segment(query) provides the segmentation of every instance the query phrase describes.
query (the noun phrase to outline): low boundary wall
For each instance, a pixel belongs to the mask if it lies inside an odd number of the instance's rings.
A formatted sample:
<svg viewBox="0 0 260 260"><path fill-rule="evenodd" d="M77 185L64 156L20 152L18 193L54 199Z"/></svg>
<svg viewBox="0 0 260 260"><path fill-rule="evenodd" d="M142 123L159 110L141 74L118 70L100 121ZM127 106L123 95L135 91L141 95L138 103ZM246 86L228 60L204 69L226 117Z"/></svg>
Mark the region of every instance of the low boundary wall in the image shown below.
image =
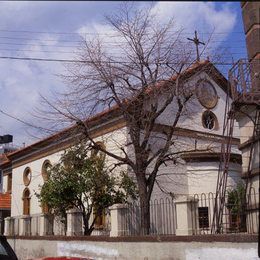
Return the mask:
<svg viewBox="0 0 260 260"><path fill-rule="evenodd" d="M258 235L238 235L214 235L192 236L178 236L120 237L82 237L67 237L63 236L55 237L21 237L7 237L10 244L14 249L17 255L19 260L32 259L47 256L76 256L87 257L91 259L112 259L117 260L121 259L128 260L149 260L153 259L176 260L220 260L254 260L259 259L257 255L257 247Z"/></svg>

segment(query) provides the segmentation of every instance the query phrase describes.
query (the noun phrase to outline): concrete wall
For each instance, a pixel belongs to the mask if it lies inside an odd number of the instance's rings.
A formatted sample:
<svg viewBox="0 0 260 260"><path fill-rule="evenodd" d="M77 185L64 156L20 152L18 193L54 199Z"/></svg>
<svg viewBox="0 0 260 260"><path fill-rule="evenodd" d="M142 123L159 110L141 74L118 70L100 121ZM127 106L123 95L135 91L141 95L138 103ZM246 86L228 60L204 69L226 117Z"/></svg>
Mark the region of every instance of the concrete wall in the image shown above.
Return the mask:
<svg viewBox="0 0 260 260"><path fill-rule="evenodd" d="M65 256L90 257L90 259L118 259L150 260L154 259L175 260L217 260L221 259L234 260L249 260L258 259L257 254L257 245L256 241L257 237L254 238L255 242L230 242L237 240L232 238L228 240L229 242L224 241L220 242L213 241L209 238L206 238L209 242L194 242L196 238L192 241L184 242L184 240L176 241L163 241L161 242L156 239L143 239L143 241L139 241L131 242L128 238L128 242L112 241L99 241L74 240L67 241L63 240L44 240L8 239L9 242L14 249L17 255L19 260L32 259L39 257L50 256Z"/></svg>

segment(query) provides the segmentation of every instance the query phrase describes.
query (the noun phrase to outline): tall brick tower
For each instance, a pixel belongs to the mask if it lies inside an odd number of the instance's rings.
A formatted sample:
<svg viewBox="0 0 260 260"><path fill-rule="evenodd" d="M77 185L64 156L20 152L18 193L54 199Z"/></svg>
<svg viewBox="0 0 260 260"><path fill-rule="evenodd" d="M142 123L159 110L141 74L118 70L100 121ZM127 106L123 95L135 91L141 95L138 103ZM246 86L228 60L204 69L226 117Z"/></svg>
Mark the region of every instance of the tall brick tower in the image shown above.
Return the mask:
<svg viewBox="0 0 260 260"><path fill-rule="evenodd" d="M243 169L242 176L245 180L247 188L247 230L251 233L253 232L258 233L259 219L259 192L260 162L259 156L260 152L260 2L241 2L242 12L248 57L248 61L244 60L240 60L230 71L229 79L232 91L233 102L237 105L238 109L236 113L236 118L239 124L240 130L240 149L242 153Z"/></svg>
<svg viewBox="0 0 260 260"><path fill-rule="evenodd" d="M229 71L229 80L231 93L228 94L232 101L230 105L226 105L227 111L229 111L228 115L225 120L224 131L232 138L234 126L234 120L238 121L240 133L240 144L239 148L242 154L242 177L245 181L246 190L246 194L244 202L244 212L246 212L246 228L249 233L257 233L259 224L259 198L260 160L259 156L260 152L260 2L251 2L241 2L245 35L248 55L248 59L242 59L236 62ZM226 190L226 183L228 172L230 153L230 143L224 144L223 142L222 149L224 156L223 163L220 163L220 167L216 193L214 216L213 220L215 227L211 231L217 233L221 232L223 224L223 213Z"/></svg>
<svg viewBox="0 0 260 260"><path fill-rule="evenodd" d="M252 83L252 89L260 89L260 2L252 2L246 1L248 2L241 2L242 13L243 17L244 29L246 37L246 43L247 47L248 59L252 64L252 73L251 77Z"/></svg>

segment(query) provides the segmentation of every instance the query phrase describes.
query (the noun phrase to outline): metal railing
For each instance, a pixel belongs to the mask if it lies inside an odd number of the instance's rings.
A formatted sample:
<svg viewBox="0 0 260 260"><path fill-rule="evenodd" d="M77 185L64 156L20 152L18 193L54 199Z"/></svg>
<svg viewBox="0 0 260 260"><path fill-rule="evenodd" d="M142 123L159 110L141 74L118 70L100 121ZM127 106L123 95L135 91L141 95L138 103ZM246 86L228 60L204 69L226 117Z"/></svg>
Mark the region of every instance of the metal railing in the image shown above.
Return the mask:
<svg viewBox="0 0 260 260"><path fill-rule="evenodd" d="M246 197L240 194L233 191L232 195L228 190L225 200L220 233L224 234L233 233L248 233L253 234L258 232L259 200L259 195L252 186ZM170 197L160 199L156 199L150 202L150 235L175 235L177 227L177 213L179 217L185 216L186 212L180 212L176 212L176 201ZM190 212L192 227L192 234L210 234L212 229L213 221L213 213L216 201L214 193L201 193L203 194L186 195L192 201L187 208ZM44 225L45 234L50 235L57 234L57 232L53 232L56 224L53 219L46 216L41 220L42 215L33 215L27 218L21 217L11 217L9 223L9 229L10 235L40 235L42 228L40 225ZM118 215L117 224L119 231L119 236L135 236L142 235L141 228L141 208L138 202L129 204L125 204L120 207L120 212ZM108 210L106 225L102 228L94 230L93 235L109 236L110 230L110 225L111 217ZM82 219L78 220L82 223ZM72 222L77 225L79 223ZM178 200L178 195L175 196Z"/></svg>
<svg viewBox="0 0 260 260"><path fill-rule="evenodd" d="M242 59L236 62L229 72L229 80L231 88L231 94L234 101L246 103L253 103L260 104L260 60L254 60L250 62L246 59Z"/></svg>
<svg viewBox="0 0 260 260"><path fill-rule="evenodd" d="M246 196L242 195L235 191L226 193L223 214L221 221L221 228L220 232L225 234L230 233L258 233L258 229L259 201L259 194L256 193L255 189L251 186L250 192ZM195 212L196 214L195 229L197 234L210 234L212 229L213 221L213 211L215 207L216 200L215 199L215 194L211 193L207 194L203 193L201 194L195 194L194 198L198 200L197 209ZM217 203L221 203L218 200Z"/></svg>
<svg viewBox="0 0 260 260"><path fill-rule="evenodd" d="M223 213L221 224L221 234L236 233L248 233L252 234L258 232L259 196L253 187L252 187L246 197L246 202L244 195L238 194L234 190L232 194L228 191L225 198ZM150 204L150 235L175 235L177 226L176 216L177 216L176 208L174 200L171 198L163 198L165 199L153 200ZM201 194L196 194L188 197L193 197L195 203L190 203L192 220L193 234L211 234L213 223L213 215L216 201L214 193L203 193ZM141 209L139 203L133 203L125 206L121 211L121 219L118 221L121 223L120 230L120 234L123 236L131 236L142 235L140 226L141 222L141 217L140 213Z"/></svg>
<svg viewBox="0 0 260 260"><path fill-rule="evenodd" d="M174 200L171 198L162 198L160 199L156 199L150 202L150 235L171 235L175 234L176 229L176 225L175 221L176 217ZM127 204L121 211L121 228L120 232L122 236L129 236L142 235L141 228L141 208L139 203L136 202L131 204Z"/></svg>

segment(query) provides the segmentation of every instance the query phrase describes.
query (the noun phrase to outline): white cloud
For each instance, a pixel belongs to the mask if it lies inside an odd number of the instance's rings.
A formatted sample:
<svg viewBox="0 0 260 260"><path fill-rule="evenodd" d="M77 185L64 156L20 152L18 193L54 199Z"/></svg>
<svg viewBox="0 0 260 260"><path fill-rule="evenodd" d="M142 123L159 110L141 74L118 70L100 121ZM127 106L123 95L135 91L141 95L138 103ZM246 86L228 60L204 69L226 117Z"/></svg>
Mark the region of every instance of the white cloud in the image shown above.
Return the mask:
<svg viewBox="0 0 260 260"><path fill-rule="evenodd" d="M214 29L215 33L224 32L229 33L233 28L235 24L236 18L236 14L226 5L219 10L217 10L215 2L159 2L152 8L152 12L158 16L161 21L166 21L169 17L173 17L177 28L182 28L192 33L195 29L200 30L203 32L207 31L210 32Z"/></svg>

